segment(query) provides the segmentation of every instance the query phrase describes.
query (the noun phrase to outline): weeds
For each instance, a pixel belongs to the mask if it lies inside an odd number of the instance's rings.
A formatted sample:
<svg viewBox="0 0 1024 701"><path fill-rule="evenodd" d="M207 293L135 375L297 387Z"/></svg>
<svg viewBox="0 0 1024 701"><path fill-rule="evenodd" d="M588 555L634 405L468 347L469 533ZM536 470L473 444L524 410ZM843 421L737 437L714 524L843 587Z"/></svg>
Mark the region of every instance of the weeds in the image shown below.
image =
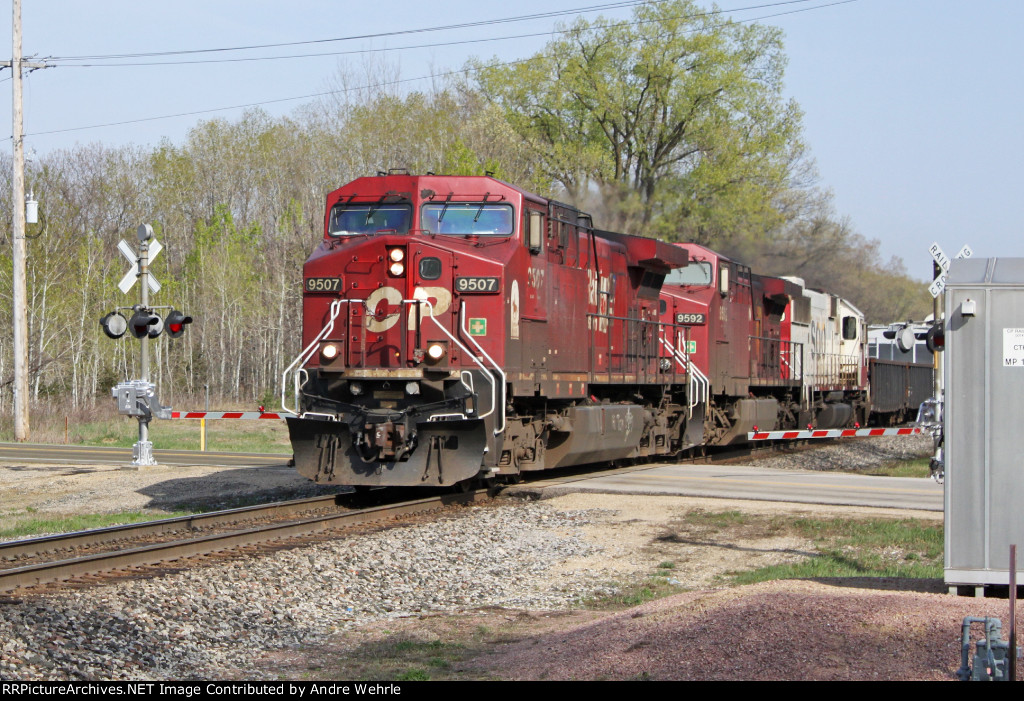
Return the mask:
<svg viewBox="0 0 1024 701"><path fill-rule="evenodd" d="M943 528L941 524L927 523L912 519L869 519L863 520L841 519L796 519L792 525L797 533L813 540L818 554L795 563L760 568L752 571L731 573L732 582L746 584L777 579L805 578L868 577L939 578L943 572Z"/></svg>
<svg viewBox="0 0 1024 701"><path fill-rule="evenodd" d="M926 457L912 460L894 462L881 465L864 472L864 474L882 476L922 478L926 478L931 477L930 458Z"/></svg>
<svg viewBox="0 0 1024 701"><path fill-rule="evenodd" d="M131 447L138 439L138 424L134 419L117 414L111 399L109 406L106 402L92 408L69 409L62 405L47 406L43 401L34 406L30 419L32 443L63 444L110 447ZM231 421L211 420L206 422L208 451L280 453L291 454L287 428L283 421ZM156 449L198 450L200 446L200 424L198 420L154 420L150 425L150 437ZM0 441L13 441L13 423L10 416L0 416ZM235 406L222 409L239 409Z"/></svg>
<svg viewBox="0 0 1024 701"><path fill-rule="evenodd" d="M111 514L90 514L59 516L47 518L35 517L36 509L30 508L25 511L27 516L12 514L4 515L5 526L0 527L0 540L10 540L16 538L35 535L65 533L153 520L159 518L169 518L190 515L194 512L182 511L171 514L134 512Z"/></svg>

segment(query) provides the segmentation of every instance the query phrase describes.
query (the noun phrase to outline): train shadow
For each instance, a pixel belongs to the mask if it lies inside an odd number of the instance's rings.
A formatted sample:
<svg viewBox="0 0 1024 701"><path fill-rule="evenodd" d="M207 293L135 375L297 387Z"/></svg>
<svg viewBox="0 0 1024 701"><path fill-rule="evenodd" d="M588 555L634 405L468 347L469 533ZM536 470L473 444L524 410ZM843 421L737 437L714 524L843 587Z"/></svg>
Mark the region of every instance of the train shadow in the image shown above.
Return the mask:
<svg viewBox="0 0 1024 701"><path fill-rule="evenodd" d="M719 541L684 538L677 533L669 533L655 538L657 542L712 548L756 554L764 554L773 553L799 556L808 558L818 556L820 552L795 549L781 549L770 547L761 548L750 546L739 545L732 543L724 543Z"/></svg>
<svg viewBox="0 0 1024 701"><path fill-rule="evenodd" d="M208 511L235 508L252 505L351 492L350 488L333 485L318 485L299 475L293 469L282 466L235 468L204 475L168 479L140 488L137 492L150 498L147 508L169 511Z"/></svg>
<svg viewBox="0 0 1024 701"><path fill-rule="evenodd" d="M847 588L924 593L935 593L944 594L948 593L948 587L941 578L909 578L887 577L821 577L819 578L806 578L805 580L829 586Z"/></svg>

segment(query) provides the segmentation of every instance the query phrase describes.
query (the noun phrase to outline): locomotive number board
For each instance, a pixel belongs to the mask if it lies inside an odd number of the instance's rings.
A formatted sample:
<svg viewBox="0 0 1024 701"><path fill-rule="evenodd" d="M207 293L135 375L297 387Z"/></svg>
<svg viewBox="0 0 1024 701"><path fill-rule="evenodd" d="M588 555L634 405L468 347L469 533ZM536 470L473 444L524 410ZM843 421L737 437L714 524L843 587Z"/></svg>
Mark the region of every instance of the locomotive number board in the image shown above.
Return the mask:
<svg viewBox="0 0 1024 701"><path fill-rule="evenodd" d="M457 292L464 293L497 293L499 290L499 277L457 277L455 280L455 288Z"/></svg>
<svg viewBox="0 0 1024 701"><path fill-rule="evenodd" d="M305 286L306 291L313 292L317 292L340 291L342 282L341 278L323 278L315 277L306 279Z"/></svg>
<svg viewBox="0 0 1024 701"><path fill-rule="evenodd" d="M677 313L675 318L676 324L691 325L702 325L706 324L706 315L702 313Z"/></svg>

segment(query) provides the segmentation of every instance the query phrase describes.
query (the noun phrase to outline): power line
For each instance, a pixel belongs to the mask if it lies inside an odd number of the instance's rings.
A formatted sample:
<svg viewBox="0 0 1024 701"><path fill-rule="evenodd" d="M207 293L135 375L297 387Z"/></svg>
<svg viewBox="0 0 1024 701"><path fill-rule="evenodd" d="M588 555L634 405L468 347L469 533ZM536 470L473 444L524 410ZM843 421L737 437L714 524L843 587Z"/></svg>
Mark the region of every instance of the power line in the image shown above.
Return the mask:
<svg viewBox="0 0 1024 701"><path fill-rule="evenodd" d="M656 4L667 0L622 0L618 2L583 7L488 20L484 20L432 27L321 39L242 46L140 53L51 57L55 60L101 60L225 52L307 45L379 38L403 35L471 28L491 25L542 19L628 7L645 4ZM800 2L805 2L810 0L793 0Z"/></svg>
<svg viewBox="0 0 1024 701"><path fill-rule="evenodd" d="M553 34L551 30L523 34L422 44L389 48L365 49L297 54L230 58L124 62L104 64L80 63L75 61L114 60L128 58L140 58L249 50L259 48L272 48L385 37L514 22L572 14L577 14L649 4L656 4L667 0L632 0L628 1L561 11L438 27L390 32L329 39L238 47L97 56L69 57L48 57L48 61L67 67L131 67L173 65L187 65L296 59L430 48L439 48L468 44L529 38ZM715 10L687 15L693 18L812 2L816 0L783 0L774 2L726 10ZM636 24L624 21L621 25ZM566 28L559 33L570 32Z"/></svg>
<svg viewBox="0 0 1024 701"><path fill-rule="evenodd" d="M373 84L335 90L331 90L298 96L271 99L253 102L164 115L60 129L26 133L25 136L39 136L120 126L228 111L303 100L308 100L326 96L393 86L417 81L441 78L457 75L471 69L458 69L412 78L396 79ZM827 4L790 10L737 21L737 23L744 23L827 8L856 2L859 0L837 0ZM489 65L485 68L506 67L550 57L541 55ZM809 0L791 0L787 2L781 2L732 10L732 12L788 5ZM703 16L716 13L701 13L693 16ZM629 22L624 24L642 24L642 22ZM3 141L9 141L12 137L8 137Z"/></svg>
<svg viewBox="0 0 1024 701"><path fill-rule="evenodd" d="M152 65L191 65L211 63L230 63L301 58L313 58L359 54L401 51L430 48L439 48L497 41L510 41L518 39L529 39L554 34L563 34L573 31L568 30L536 32L478 39L468 39L407 46L384 47L375 49L351 49L343 51L329 51L268 56L247 56L239 58L200 58L184 60L149 61L138 61L111 63L90 63L60 62L61 67L74 68L93 68L152 67ZM811 2L815 0L787 0L783 2L778 2L726 10L716 10L687 15L691 17L710 16L727 12L738 12L799 3ZM632 21L625 21L612 26L617 27L643 24ZM53 57L47 60L58 60ZM635 2L628 4L642 4Z"/></svg>

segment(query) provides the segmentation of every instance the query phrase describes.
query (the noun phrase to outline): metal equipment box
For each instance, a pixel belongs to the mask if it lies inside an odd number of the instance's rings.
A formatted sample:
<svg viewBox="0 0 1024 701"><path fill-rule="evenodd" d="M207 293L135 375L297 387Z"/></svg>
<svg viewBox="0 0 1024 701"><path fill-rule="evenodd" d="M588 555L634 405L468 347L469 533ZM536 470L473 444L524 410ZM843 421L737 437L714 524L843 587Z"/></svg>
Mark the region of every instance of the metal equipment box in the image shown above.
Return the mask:
<svg viewBox="0 0 1024 701"><path fill-rule="evenodd" d="M944 367L945 395L944 426L945 458L945 580L948 586L974 586L979 594L986 585L1009 585L1009 545L1024 544L1024 258L957 259L951 264L945 290L945 350ZM1023 580L1019 569L1016 581Z"/></svg>

